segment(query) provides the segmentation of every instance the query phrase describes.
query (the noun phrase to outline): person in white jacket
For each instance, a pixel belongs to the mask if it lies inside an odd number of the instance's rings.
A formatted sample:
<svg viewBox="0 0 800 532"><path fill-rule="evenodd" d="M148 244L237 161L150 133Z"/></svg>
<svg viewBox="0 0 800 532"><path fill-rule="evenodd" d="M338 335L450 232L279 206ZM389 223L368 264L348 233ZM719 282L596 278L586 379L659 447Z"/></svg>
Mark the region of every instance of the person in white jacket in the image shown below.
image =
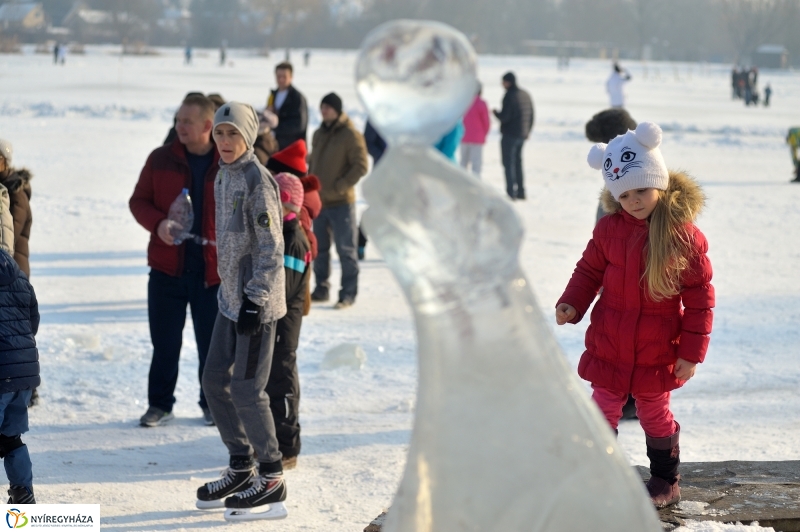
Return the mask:
<svg viewBox="0 0 800 532"><path fill-rule="evenodd" d="M613 66L613 70L606 83L606 87L610 100L610 104L612 108L624 108L625 104L624 85L627 82L631 79L630 73L626 70L621 68L618 63L615 62Z"/></svg>

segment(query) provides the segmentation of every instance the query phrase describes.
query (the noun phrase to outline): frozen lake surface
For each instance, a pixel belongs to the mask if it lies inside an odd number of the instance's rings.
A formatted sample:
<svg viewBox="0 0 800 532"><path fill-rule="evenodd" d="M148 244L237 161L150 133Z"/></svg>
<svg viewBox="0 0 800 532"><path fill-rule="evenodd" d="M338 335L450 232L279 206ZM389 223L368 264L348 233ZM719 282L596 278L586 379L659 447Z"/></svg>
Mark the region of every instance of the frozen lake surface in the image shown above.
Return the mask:
<svg viewBox="0 0 800 532"><path fill-rule="evenodd" d="M222 514L194 509L195 489L225 468L228 456L215 428L203 426L197 400L197 359L190 319L186 326L175 410L177 419L165 427L142 429L137 420L147 407L147 376L151 354L146 303L148 234L133 219L126 205L148 153L163 141L180 100L187 91L219 92L226 98L263 107L281 54L266 58L235 50L228 53L233 65L219 68L215 51L196 50L194 66L183 66L182 50L162 50L159 57L120 57L114 47L88 47L86 56L70 55L65 66L53 66L50 55L0 55L0 136L14 143L14 164L33 171L32 280L43 312L39 340L42 369L41 404L31 411L31 430L25 438L32 454L37 499L50 503L100 503L104 530L193 530L224 526ZM784 137L789 126L800 126L800 74L762 70L759 82L772 82L772 107L747 108L731 97L728 65L629 63L634 80L628 86L628 108L635 120L658 122L665 130L662 152L669 167L686 169L703 184L709 203L698 224L709 240L717 298L714 331L706 360L693 380L673 395L673 410L682 427L682 460L800 460L800 327L800 185L789 184L792 169ZM357 304L344 312L317 304L304 322L299 353L303 447L298 468L287 473L289 519L268 524L270 530L358 531L388 505L401 475L414 411L416 374L415 337L409 311L392 276L374 247L367 247ZM512 56L481 56L479 74L490 107L500 107L502 73L512 69L536 102L536 126L524 153L528 200L514 204L527 228L520 261L548 317L591 235L601 177L584 162L590 146L582 125L608 104L604 86L611 65L606 61L573 59L569 70L556 70L555 59ZM295 83L310 103L309 137L319 123L318 103L324 94L335 90L359 128L365 119L353 87L354 51L314 51L309 67L296 66ZM324 352L342 343L358 343L368 355L362 370L321 370ZM484 179L501 192L505 186L499 159L499 135L496 121L484 152ZM644 435L637 422L622 423L619 440L633 464L646 464ZM573 368L582 352L586 323L558 328L552 326ZM696 524L686 530L760 530L753 527ZM265 529L265 523L242 524L241 530ZM501 355L487 352L487 363L502 363Z"/></svg>

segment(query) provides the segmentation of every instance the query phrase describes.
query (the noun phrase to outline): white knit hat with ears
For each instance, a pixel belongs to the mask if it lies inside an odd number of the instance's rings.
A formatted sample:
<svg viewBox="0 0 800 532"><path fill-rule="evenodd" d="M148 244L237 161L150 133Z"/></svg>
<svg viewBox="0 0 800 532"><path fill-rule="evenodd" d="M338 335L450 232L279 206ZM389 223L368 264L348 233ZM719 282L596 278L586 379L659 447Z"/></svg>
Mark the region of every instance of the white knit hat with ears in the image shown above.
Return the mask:
<svg viewBox="0 0 800 532"><path fill-rule="evenodd" d="M13 153L13 149L12 144L8 141L4 139L0 139L0 155L5 159L7 167L11 164L12 160Z"/></svg>
<svg viewBox="0 0 800 532"><path fill-rule="evenodd" d="M668 186L669 176L667 168L659 148L662 140L662 129L653 122L641 122L634 131L630 131L613 139L609 144L595 144L590 150L587 160L591 167L601 171L606 187L617 201L621 194L629 190L647 188L666 190Z"/></svg>

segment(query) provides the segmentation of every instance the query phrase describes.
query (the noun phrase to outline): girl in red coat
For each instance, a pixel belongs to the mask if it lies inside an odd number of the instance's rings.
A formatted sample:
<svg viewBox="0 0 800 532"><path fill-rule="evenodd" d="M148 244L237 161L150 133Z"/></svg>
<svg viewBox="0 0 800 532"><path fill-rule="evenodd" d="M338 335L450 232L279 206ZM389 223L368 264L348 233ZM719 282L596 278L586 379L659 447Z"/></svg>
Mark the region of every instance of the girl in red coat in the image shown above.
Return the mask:
<svg viewBox="0 0 800 532"><path fill-rule="evenodd" d="M586 348L578 367L579 376L592 383L593 398L615 432L629 393L635 398L638 416L645 434L651 474L647 488L653 502L659 508L679 501L679 426L670 410L670 391L680 387L694 375L696 365L704 360L711 332L714 291L711 284L712 270L706 254L708 247L705 237L693 223L704 204L704 196L698 184L684 173L667 170L659 148L662 132L656 124L643 122L634 130L617 137L608 144L596 144L589 153L589 164L602 172L606 187L601 198L609 214L599 221L565 291L555 307L557 324L579 323L602 287L602 293L591 313L591 323L586 332Z"/></svg>

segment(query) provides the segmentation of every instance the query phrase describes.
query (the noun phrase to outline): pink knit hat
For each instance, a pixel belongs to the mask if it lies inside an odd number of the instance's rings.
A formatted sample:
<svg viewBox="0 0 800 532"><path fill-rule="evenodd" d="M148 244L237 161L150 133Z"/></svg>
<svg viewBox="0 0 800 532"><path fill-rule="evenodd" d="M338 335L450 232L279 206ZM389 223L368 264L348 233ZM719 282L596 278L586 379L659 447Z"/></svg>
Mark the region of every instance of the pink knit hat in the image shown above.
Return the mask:
<svg viewBox="0 0 800 532"><path fill-rule="evenodd" d="M300 213L304 198L304 192L302 183L299 178L289 173L283 172L274 176L280 190L281 201L283 205L293 212Z"/></svg>

